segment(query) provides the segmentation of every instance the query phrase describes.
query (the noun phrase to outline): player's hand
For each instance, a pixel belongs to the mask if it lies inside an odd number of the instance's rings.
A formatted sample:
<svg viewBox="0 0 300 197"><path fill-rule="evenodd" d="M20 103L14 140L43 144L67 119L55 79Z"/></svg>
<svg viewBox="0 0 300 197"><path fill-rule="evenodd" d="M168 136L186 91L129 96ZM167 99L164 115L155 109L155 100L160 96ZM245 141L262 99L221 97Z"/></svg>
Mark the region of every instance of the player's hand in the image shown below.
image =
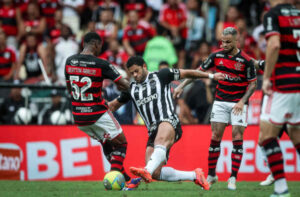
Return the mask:
<svg viewBox="0 0 300 197"><path fill-rule="evenodd" d="M233 114L236 115L242 115L243 111L244 103L241 99L239 102L234 105L233 110Z"/></svg>
<svg viewBox="0 0 300 197"><path fill-rule="evenodd" d="M271 90L272 84L270 80L271 79L264 79L263 82L262 89L265 94L269 96L272 94L272 88Z"/></svg>
<svg viewBox="0 0 300 197"><path fill-rule="evenodd" d="M183 91L183 88L180 88L179 86L174 89L173 98L176 99L180 97Z"/></svg>
<svg viewBox="0 0 300 197"><path fill-rule="evenodd" d="M214 74L214 80L218 81L219 80L224 80L225 78L224 74L222 73L218 73L220 72Z"/></svg>

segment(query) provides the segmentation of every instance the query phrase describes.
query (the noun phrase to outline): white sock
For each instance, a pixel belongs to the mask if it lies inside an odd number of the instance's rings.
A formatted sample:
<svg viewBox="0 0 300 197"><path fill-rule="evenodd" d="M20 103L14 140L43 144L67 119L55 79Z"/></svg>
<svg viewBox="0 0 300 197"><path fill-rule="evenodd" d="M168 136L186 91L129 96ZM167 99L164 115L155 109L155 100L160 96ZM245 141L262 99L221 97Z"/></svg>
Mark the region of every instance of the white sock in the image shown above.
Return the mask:
<svg viewBox="0 0 300 197"><path fill-rule="evenodd" d="M288 190L288 188L287 183L285 178L281 178L281 179L276 180L274 184L274 188L275 192L280 194L281 193L286 192L284 191Z"/></svg>
<svg viewBox="0 0 300 197"><path fill-rule="evenodd" d="M268 162L265 150L263 146L259 146L262 152L263 158L267 165L268 165Z"/></svg>
<svg viewBox="0 0 300 197"><path fill-rule="evenodd" d="M168 167L163 167L161 171L160 178L160 180L167 181L176 181L187 180L194 181L196 178L196 173L193 171L183 171L175 170L174 168Z"/></svg>
<svg viewBox="0 0 300 197"><path fill-rule="evenodd" d="M154 151L151 156L150 159L147 164L145 168L152 176L153 173L161 163L166 161L166 154L167 150L165 146L160 145L156 145L154 148Z"/></svg>

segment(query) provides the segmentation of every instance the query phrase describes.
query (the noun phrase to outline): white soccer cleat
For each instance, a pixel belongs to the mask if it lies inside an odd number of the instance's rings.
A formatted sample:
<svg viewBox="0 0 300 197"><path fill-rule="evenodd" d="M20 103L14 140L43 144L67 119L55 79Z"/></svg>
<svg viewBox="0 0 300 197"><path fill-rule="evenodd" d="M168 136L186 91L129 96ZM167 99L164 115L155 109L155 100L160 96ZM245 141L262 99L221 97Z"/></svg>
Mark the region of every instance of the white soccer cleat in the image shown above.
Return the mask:
<svg viewBox="0 0 300 197"><path fill-rule="evenodd" d="M261 182L260 183L261 186L268 186L272 185L275 181L274 177L273 177L271 173L270 175L267 176L269 177L265 178L267 179Z"/></svg>
<svg viewBox="0 0 300 197"><path fill-rule="evenodd" d="M210 186L218 181L218 176L214 176L208 175L206 181L207 179L207 181Z"/></svg>
<svg viewBox="0 0 300 197"><path fill-rule="evenodd" d="M236 178L234 177L230 177L228 180L228 189L231 190L236 190Z"/></svg>

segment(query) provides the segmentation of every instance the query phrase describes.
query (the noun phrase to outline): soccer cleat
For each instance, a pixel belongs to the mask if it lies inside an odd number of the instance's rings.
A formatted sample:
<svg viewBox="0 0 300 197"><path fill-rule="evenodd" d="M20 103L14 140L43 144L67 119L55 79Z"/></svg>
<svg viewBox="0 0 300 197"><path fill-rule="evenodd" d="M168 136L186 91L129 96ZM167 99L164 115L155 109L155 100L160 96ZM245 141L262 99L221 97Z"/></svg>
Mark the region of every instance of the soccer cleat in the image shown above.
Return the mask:
<svg viewBox="0 0 300 197"><path fill-rule="evenodd" d="M207 179L207 181L210 186L218 181L218 176L214 176L208 175L206 181Z"/></svg>
<svg viewBox="0 0 300 197"><path fill-rule="evenodd" d="M130 180L126 182L125 187L129 189L133 189L138 187L141 182L141 178L131 178Z"/></svg>
<svg viewBox="0 0 300 197"><path fill-rule="evenodd" d="M150 173L145 169L141 168L130 167L130 172L134 175L141 177L146 183L148 183L152 182L152 177Z"/></svg>
<svg viewBox="0 0 300 197"><path fill-rule="evenodd" d="M228 180L228 189L231 190L236 190L236 178L234 177L230 177Z"/></svg>
<svg viewBox="0 0 300 197"><path fill-rule="evenodd" d="M288 190L287 190L284 192L279 194L279 193L274 192L274 193L269 196L272 197L291 197L291 196Z"/></svg>
<svg viewBox="0 0 300 197"><path fill-rule="evenodd" d="M195 184L199 185L205 190L209 190L209 186L210 187L208 183L205 178L204 174L201 168L197 168L196 170L195 168L196 179L194 180Z"/></svg>
<svg viewBox="0 0 300 197"><path fill-rule="evenodd" d="M275 180L272 175L271 173L270 175L267 176L269 177L265 178L267 179L261 182L260 183L261 186L268 186L272 185L275 181Z"/></svg>

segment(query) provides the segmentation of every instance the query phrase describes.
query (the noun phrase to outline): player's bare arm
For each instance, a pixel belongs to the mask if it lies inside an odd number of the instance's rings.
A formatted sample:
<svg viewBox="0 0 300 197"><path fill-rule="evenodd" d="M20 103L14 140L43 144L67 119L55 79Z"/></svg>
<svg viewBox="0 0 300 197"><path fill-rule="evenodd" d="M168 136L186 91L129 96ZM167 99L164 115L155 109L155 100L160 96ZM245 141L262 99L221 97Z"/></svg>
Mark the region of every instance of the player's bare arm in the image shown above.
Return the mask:
<svg viewBox="0 0 300 197"><path fill-rule="evenodd" d="M213 79L217 81L220 80L224 80L225 77L224 74L220 73L216 73L214 74L208 73L198 70L190 70L180 69L180 79L189 78L185 80L174 90L173 97L175 98L179 98L183 91L183 88L187 85L194 81L194 79L199 78L208 78Z"/></svg>
<svg viewBox="0 0 300 197"><path fill-rule="evenodd" d="M108 106L111 111L114 112L118 110L123 104L126 104L124 103L119 102L117 99L115 99L110 102L108 102Z"/></svg>
<svg viewBox="0 0 300 197"><path fill-rule="evenodd" d="M275 67L275 65L278 59L280 47L280 36L278 35L274 35L270 37L269 38L267 42L266 59L265 72L264 70L263 80L263 84L262 88L265 94L269 95L272 93L271 88L271 83L270 78L273 71Z"/></svg>
<svg viewBox="0 0 300 197"><path fill-rule="evenodd" d="M251 82L250 82L248 86L247 90L245 94L239 102L237 103L236 104L233 108L233 113L236 115L242 114L244 106L244 105L249 99L256 89L257 85L257 81L256 80Z"/></svg>
<svg viewBox="0 0 300 197"><path fill-rule="evenodd" d="M115 82L117 86L118 90L123 91L127 91L129 89L130 85L127 79L121 78L121 79L116 82Z"/></svg>

